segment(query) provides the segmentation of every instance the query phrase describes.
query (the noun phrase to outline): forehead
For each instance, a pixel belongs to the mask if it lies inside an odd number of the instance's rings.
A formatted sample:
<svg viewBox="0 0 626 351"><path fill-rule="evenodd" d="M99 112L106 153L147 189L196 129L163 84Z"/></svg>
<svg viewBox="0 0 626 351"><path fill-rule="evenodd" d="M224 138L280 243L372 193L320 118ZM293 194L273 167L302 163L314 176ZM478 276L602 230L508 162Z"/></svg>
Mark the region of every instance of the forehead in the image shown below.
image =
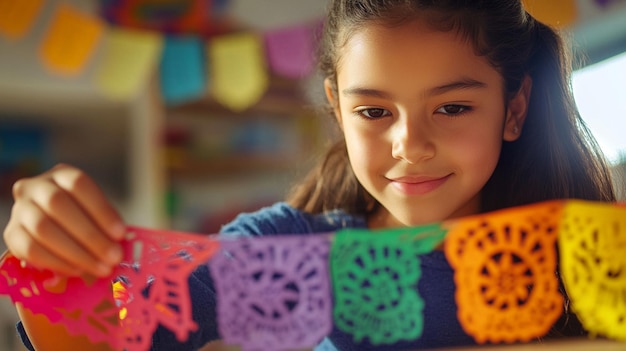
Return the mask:
<svg viewBox="0 0 626 351"><path fill-rule="evenodd" d="M485 57L477 55L471 42L456 32L444 32L433 29L421 21L413 21L394 27L372 24L359 28L351 33L338 53L337 76L339 85L372 83L388 85L396 88L406 86L413 88L423 83L425 89L430 85L436 85L442 82L452 81L462 77L483 81L492 85L502 85L502 78L498 71L491 65Z"/></svg>

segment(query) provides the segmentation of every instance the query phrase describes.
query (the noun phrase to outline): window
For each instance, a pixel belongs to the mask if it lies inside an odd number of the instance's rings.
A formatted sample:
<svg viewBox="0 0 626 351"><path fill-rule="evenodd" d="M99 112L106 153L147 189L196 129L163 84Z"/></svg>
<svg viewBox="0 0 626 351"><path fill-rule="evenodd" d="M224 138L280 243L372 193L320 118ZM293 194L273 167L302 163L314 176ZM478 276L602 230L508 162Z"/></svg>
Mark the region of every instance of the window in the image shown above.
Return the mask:
<svg viewBox="0 0 626 351"><path fill-rule="evenodd" d="M587 125L597 140L601 148L611 163L616 164L626 162L626 52L611 58L578 70L573 75L573 89L577 105L581 114Z"/></svg>

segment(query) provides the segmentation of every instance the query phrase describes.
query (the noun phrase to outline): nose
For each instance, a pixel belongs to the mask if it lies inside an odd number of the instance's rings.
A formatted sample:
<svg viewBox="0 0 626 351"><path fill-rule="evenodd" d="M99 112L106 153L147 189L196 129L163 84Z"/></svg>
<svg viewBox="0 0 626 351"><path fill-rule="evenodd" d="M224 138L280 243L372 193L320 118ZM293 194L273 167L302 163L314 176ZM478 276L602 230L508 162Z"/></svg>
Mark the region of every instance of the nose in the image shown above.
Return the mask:
<svg viewBox="0 0 626 351"><path fill-rule="evenodd" d="M392 129L392 157L399 160L402 160L410 164L414 164L434 157L436 153L434 142L434 136L431 131L431 129L426 122L419 121L416 116L410 116L407 118L399 118Z"/></svg>

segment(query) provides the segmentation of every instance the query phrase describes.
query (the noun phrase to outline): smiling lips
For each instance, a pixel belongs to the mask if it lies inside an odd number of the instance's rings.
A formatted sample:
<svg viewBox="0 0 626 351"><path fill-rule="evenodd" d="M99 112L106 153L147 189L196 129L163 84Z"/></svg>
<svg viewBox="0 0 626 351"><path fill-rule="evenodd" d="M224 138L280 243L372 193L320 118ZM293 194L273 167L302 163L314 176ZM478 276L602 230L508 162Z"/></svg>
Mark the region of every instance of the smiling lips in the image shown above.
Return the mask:
<svg viewBox="0 0 626 351"><path fill-rule="evenodd" d="M392 186L401 192L407 195L423 195L428 193L436 189L442 185L450 178L451 174L441 177L437 178L431 177L408 177L390 178Z"/></svg>

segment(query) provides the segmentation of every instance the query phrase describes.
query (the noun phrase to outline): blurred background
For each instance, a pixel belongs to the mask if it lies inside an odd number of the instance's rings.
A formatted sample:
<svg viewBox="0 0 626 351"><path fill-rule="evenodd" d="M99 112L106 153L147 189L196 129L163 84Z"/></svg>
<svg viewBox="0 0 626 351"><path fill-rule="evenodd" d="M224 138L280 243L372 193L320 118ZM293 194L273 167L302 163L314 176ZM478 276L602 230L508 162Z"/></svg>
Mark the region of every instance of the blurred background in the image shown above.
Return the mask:
<svg viewBox="0 0 626 351"><path fill-rule="evenodd" d="M62 161L80 167L94 177L129 224L213 234L239 212L254 210L282 199L294 181L307 172L334 132L332 121L319 107L322 97L322 81L315 71L315 48L327 0L0 0L0 228L6 225L12 204L11 185L19 178L35 175ZM626 0L526 0L527 9L540 19L569 33L578 60L573 85L579 109L612 164L621 198L626 198L623 180L626 173L626 80ZM0 298L0 350L21 350L14 333L15 314L9 300Z"/></svg>

